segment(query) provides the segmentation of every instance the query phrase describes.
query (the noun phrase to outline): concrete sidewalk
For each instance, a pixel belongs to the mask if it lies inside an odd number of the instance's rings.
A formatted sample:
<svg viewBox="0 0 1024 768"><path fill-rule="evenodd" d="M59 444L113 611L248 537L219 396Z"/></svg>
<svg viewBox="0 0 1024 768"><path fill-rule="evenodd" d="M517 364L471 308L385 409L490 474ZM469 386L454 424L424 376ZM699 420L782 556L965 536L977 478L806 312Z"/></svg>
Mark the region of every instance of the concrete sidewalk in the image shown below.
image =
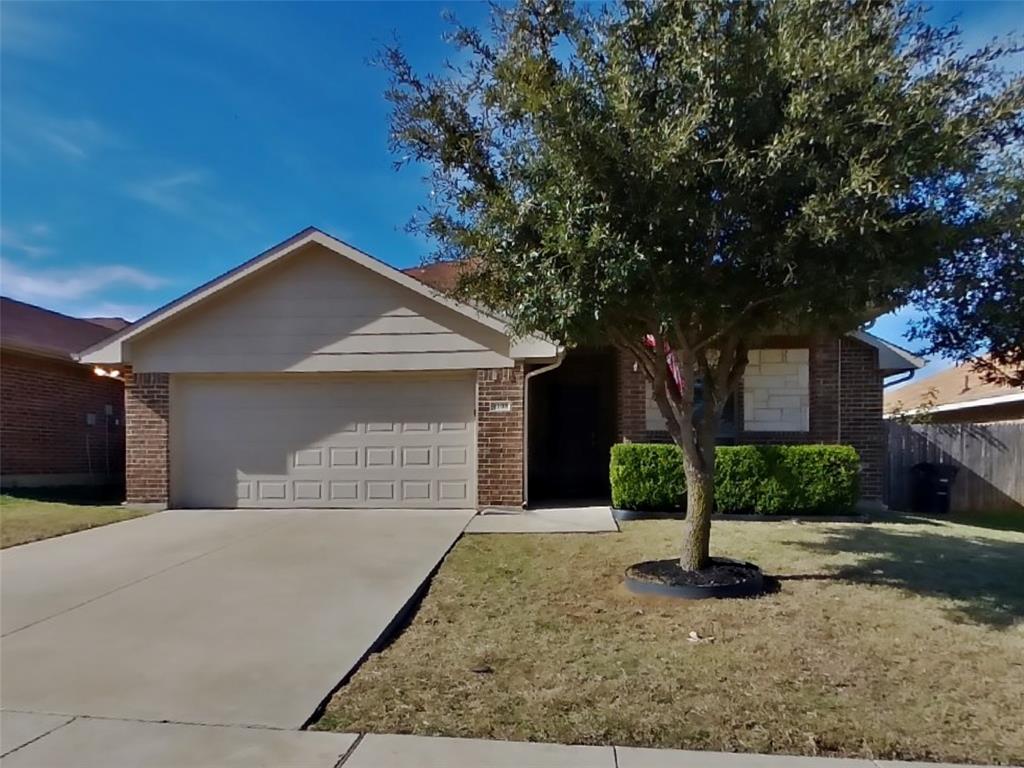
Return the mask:
<svg viewBox="0 0 1024 768"><path fill-rule="evenodd" d="M85 717L73 718L0 711L0 765L4 768L47 768L70 765L86 768L120 768L125 765L152 768L409 768L955 768L947 764L701 752L601 746L582 746L453 738L369 734L365 735L102 719Z"/></svg>
<svg viewBox="0 0 1024 768"><path fill-rule="evenodd" d="M508 512L492 511L485 510L470 521L465 530L465 534L522 533L600 533L618 532L619 529L612 515L611 508L604 506L569 507L550 507Z"/></svg>

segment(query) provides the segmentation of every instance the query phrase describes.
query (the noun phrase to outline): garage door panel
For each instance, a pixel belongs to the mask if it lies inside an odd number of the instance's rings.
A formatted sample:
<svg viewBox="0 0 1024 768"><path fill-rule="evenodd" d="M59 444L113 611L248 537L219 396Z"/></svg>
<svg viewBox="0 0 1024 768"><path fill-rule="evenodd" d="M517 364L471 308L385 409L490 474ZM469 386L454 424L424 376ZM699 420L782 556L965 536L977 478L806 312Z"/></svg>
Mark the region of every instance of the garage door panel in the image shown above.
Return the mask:
<svg viewBox="0 0 1024 768"><path fill-rule="evenodd" d="M386 507L391 506L444 507L472 505L474 492L474 380L470 377L301 375L288 377L172 376L172 504L195 507Z"/></svg>

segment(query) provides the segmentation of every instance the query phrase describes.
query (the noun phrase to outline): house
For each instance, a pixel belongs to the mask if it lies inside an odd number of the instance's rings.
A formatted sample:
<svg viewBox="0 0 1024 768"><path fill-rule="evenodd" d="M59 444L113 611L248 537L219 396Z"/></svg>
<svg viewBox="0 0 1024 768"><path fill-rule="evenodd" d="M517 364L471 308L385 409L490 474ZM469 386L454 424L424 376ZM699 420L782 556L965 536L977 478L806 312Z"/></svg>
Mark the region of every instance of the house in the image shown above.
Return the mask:
<svg viewBox="0 0 1024 768"><path fill-rule="evenodd" d="M1024 462L1024 389L986 382L969 364L961 364L886 392L884 404L888 445L884 497L886 504L895 509L912 509L917 475L914 468L922 463L945 465L957 470L950 489L950 510L961 514L1004 512L1024 515L1024 477L1020 469Z"/></svg>
<svg viewBox="0 0 1024 768"><path fill-rule="evenodd" d="M115 485L123 482L124 452L123 383L115 379L99 377L73 359L73 354L110 336L128 323L120 318L75 318L5 297L0 297L0 483L3 487L87 485Z"/></svg>
<svg viewBox="0 0 1024 768"><path fill-rule="evenodd" d="M121 370L126 386L128 500L184 507L517 507L562 497L591 498L607 494L608 449L615 441L665 439L643 378L630 358L606 349L564 351L544 338L512 339L501 319L448 297L428 284L438 273L429 268L401 272L312 227L165 306L80 355L82 362ZM882 378L920 364L864 332L836 338L768 338L751 356L751 366L735 405L731 439L740 442L848 442L862 452L864 497L876 501L882 488Z"/></svg>
<svg viewBox="0 0 1024 768"><path fill-rule="evenodd" d="M988 382L968 362L909 383L896 389L885 391L884 410L887 417L899 415L926 416L930 423L977 423L1020 420L1024 419L1024 388Z"/></svg>

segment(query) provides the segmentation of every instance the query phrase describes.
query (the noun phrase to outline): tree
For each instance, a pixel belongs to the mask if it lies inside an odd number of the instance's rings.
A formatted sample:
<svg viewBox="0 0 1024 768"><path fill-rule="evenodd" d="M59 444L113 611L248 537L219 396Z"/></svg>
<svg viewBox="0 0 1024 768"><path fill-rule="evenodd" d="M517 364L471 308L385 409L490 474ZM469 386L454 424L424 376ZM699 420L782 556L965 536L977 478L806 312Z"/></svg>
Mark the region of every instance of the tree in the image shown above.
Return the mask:
<svg viewBox="0 0 1024 768"><path fill-rule="evenodd" d="M931 270L926 286L914 294L914 304L924 312L911 328L911 337L926 342L925 353L952 357L960 363L972 361L976 370L988 381L1009 386L1024 387L1024 193L1024 186L1018 182L1023 175L1018 167L1015 173L1018 183L1005 185L1010 192L987 206L985 217L987 227L978 233L951 258L942 261ZM1023 151L1016 159L1018 165L1024 162Z"/></svg>
<svg viewBox="0 0 1024 768"><path fill-rule="evenodd" d="M624 2L597 9L555 0L527 0L512 8L494 8L488 30L455 26L451 38L459 58L439 75L419 75L397 45L384 49L380 59L391 73L392 145L403 161L427 167L432 197L414 224L436 241L438 258L465 262L457 293L504 313L515 333L541 332L566 344L610 343L636 357L673 439L682 447L687 485L687 522L679 565L693 571L708 565L715 460L714 442L722 410L743 375L749 349L768 333L849 330L884 308L902 304L926 274L964 241L967 219L985 221L971 200L988 175L988 157L1022 137L1022 84L999 73L1000 46L960 55L956 30L927 26L918 8L907 3L836 0ZM678 365L682 386L668 372L669 360ZM703 408L693 399L697 380L702 384Z"/></svg>

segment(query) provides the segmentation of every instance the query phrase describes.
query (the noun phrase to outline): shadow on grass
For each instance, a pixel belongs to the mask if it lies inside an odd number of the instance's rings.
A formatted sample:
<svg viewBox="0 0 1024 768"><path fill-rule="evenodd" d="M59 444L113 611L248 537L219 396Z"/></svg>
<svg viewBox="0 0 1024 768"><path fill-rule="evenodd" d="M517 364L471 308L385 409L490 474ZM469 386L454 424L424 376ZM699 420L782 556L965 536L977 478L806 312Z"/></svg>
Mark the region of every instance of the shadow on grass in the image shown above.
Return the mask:
<svg viewBox="0 0 1024 768"><path fill-rule="evenodd" d="M87 506L104 506L117 505L124 501L125 495L124 487L120 485L110 485L108 486L72 486L50 487L31 487L7 488L3 489L2 494L8 497L33 501L62 503Z"/></svg>
<svg viewBox="0 0 1024 768"><path fill-rule="evenodd" d="M1024 543L999 540L943 535L929 531L909 531L874 526L829 531L825 540L818 542L789 542L790 546L801 546L825 555L842 552L861 556L857 564L840 566L827 572L778 577L783 583L788 580L840 580L897 587L919 595L954 600L958 605L947 610L955 617L1001 628L1012 626L1024 617Z"/></svg>
<svg viewBox="0 0 1024 768"><path fill-rule="evenodd" d="M955 523L994 530L1014 531L1024 533L1024 513L1018 512L979 512L975 513L961 513L950 516L949 521Z"/></svg>

